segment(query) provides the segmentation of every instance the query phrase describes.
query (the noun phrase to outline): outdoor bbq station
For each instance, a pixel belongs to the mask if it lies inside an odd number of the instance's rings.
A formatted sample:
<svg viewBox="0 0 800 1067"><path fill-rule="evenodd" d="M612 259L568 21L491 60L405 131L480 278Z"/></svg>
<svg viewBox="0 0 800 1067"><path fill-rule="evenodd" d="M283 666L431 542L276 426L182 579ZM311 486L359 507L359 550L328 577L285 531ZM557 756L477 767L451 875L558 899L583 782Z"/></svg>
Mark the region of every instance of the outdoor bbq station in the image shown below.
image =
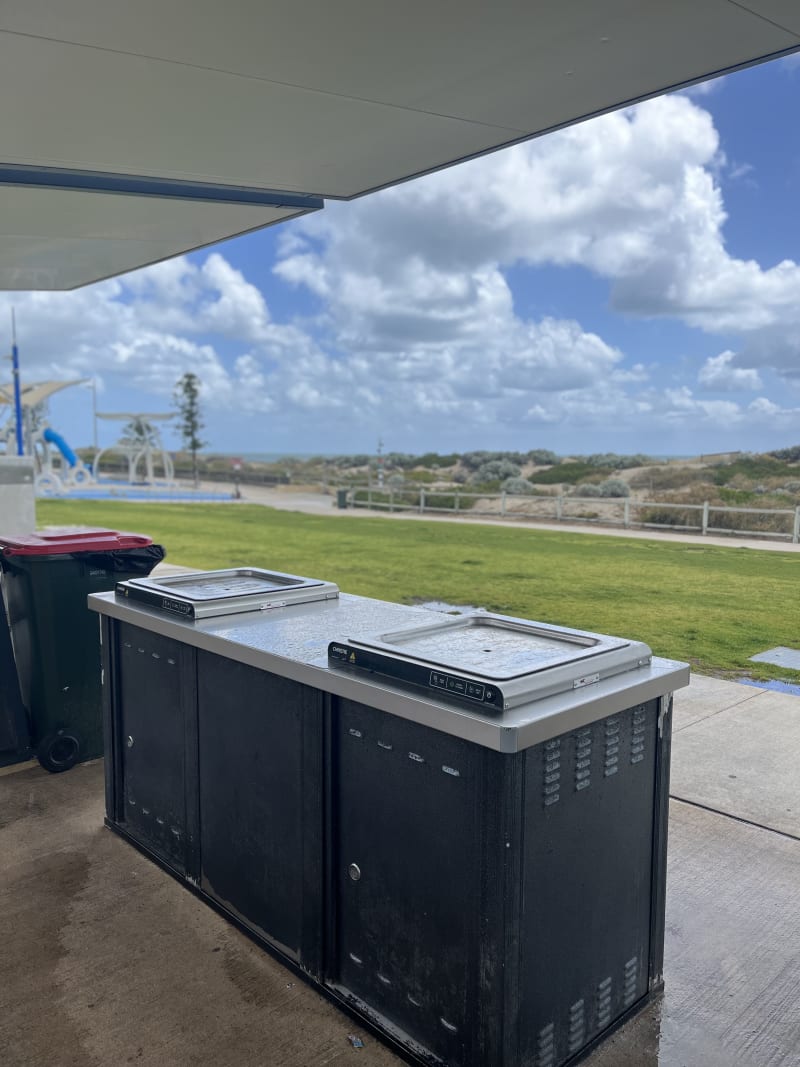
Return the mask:
<svg viewBox="0 0 800 1067"><path fill-rule="evenodd" d="M70 547L5 540L5 587L20 574L8 635L0 632L0 660L9 679L20 632L33 633L32 569L47 560L43 587L50 586L57 553L72 560L64 588L90 620L104 760L106 825L406 1059L430 1067L563 1067L577 1062L661 993L663 977L672 694L690 681L688 665L657 657L635 636L613 636L546 623L478 610L453 615L348 594L333 581L250 567L168 574L130 563L85 565ZM230 4L27 0L4 5L0 24L0 289L69 290L361 196L721 73L800 50L800 12L781 0L559 3L345 3L232 0ZM56 715L47 725L56 764L70 735ZM23 686L14 689L13 729L21 731ZM57 667L52 692L67 692Z"/></svg>
<svg viewBox="0 0 800 1067"><path fill-rule="evenodd" d="M687 665L653 657L646 644L478 611L456 616L341 593L330 581L244 568L125 580L88 600L102 620L107 824L419 1063L561 1064L582 1051L659 989L662 981L671 692L688 682Z"/></svg>

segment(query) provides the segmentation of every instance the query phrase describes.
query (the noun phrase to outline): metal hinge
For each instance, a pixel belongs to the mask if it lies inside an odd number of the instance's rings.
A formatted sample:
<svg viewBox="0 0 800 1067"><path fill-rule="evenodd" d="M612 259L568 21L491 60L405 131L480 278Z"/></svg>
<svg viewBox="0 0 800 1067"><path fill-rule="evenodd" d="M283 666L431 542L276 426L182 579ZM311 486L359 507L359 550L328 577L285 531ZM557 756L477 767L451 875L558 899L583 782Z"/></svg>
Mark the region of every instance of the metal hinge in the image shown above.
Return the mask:
<svg viewBox="0 0 800 1067"><path fill-rule="evenodd" d="M663 739L664 733L664 722L671 709L672 697L670 693L660 699L660 708L658 718L658 731L659 737Z"/></svg>

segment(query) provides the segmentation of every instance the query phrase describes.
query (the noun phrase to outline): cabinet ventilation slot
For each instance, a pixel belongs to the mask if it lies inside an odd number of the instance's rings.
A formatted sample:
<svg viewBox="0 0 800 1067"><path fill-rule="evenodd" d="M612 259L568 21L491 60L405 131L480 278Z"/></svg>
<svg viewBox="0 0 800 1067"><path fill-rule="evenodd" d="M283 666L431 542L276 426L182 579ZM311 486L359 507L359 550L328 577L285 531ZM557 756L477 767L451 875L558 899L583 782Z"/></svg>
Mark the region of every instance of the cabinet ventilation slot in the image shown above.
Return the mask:
<svg viewBox="0 0 800 1067"><path fill-rule="evenodd" d="M606 1028L611 1021L612 979L609 975L597 985L596 1006L597 1028L602 1029Z"/></svg>
<svg viewBox="0 0 800 1067"><path fill-rule="evenodd" d="M579 792L588 788L591 784L592 728L588 727L577 732L576 737L575 789Z"/></svg>
<svg viewBox="0 0 800 1067"><path fill-rule="evenodd" d="M619 740L620 726L618 718L606 720L604 729L605 733L604 764L604 777L609 777L617 773L619 769Z"/></svg>
<svg viewBox="0 0 800 1067"><path fill-rule="evenodd" d="M646 712L644 707L639 707L634 710L632 718L631 751L630 761L632 765L644 760L646 721Z"/></svg>
<svg viewBox="0 0 800 1067"><path fill-rule="evenodd" d="M538 1035L535 1060L535 1067L553 1067L555 1060L554 1025L552 1022L541 1029Z"/></svg>
<svg viewBox="0 0 800 1067"><path fill-rule="evenodd" d="M585 1043L586 1026L585 1021L584 1000L582 999L574 1003L570 1008L568 1028L568 1050L570 1054L574 1053L580 1049Z"/></svg>
<svg viewBox="0 0 800 1067"><path fill-rule="evenodd" d="M558 802L560 798L560 772L561 740L557 738L546 742L544 746L543 798L544 807L548 807Z"/></svg>
<svg viewBox="0 0 800 1067"><path fill-rule="evenodd" d="M630 1006L636 998L636 992L638 972L638 959L635 957L626 962L624 969L623 988L623 1000L625 1007Z"/></svg>

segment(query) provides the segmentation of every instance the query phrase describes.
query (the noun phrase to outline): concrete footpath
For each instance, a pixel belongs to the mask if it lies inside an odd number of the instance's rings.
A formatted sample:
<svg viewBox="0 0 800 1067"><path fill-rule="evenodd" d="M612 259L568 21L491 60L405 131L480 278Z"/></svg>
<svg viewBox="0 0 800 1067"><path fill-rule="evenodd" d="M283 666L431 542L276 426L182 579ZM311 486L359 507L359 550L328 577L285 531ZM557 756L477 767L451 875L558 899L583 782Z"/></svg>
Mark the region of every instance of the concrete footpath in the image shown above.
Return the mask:
<svg viewBox="0 0 800 1067"><path fill-rule="evenodd" d="M0 1064L4 1067L279 1067L322 1067L326 1064L389 1067L402 1061L103 826L102 765L99 761L53 777L34 766L0 773ZM800 698L695 675L690 687L676 694L675 703L664 997L634 1018L585 1061L587 1067L799 1067L800 1056ZM350 1034L362 1036L364 1048L352 1047Z"/></svg>

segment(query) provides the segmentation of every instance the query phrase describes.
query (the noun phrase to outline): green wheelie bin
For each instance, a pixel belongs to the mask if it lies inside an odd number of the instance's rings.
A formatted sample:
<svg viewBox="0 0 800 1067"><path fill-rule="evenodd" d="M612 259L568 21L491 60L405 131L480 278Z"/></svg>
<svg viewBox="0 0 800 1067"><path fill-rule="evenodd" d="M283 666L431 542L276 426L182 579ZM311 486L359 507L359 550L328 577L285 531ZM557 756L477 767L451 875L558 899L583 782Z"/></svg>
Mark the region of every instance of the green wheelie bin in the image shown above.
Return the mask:
<svg viewBox="0 0 800 1067"><path fill-rule="evenodd" d="M148 574L166 555L163 548L144 535L101 529L70 529L20 537L0 537L0 569L22 701L27 711L31 744L42 766L50 772L66 771L80 761L102 756L103 746L99 632L96 617L87 607L87 594L112 590L117 581Z"/></svg>

